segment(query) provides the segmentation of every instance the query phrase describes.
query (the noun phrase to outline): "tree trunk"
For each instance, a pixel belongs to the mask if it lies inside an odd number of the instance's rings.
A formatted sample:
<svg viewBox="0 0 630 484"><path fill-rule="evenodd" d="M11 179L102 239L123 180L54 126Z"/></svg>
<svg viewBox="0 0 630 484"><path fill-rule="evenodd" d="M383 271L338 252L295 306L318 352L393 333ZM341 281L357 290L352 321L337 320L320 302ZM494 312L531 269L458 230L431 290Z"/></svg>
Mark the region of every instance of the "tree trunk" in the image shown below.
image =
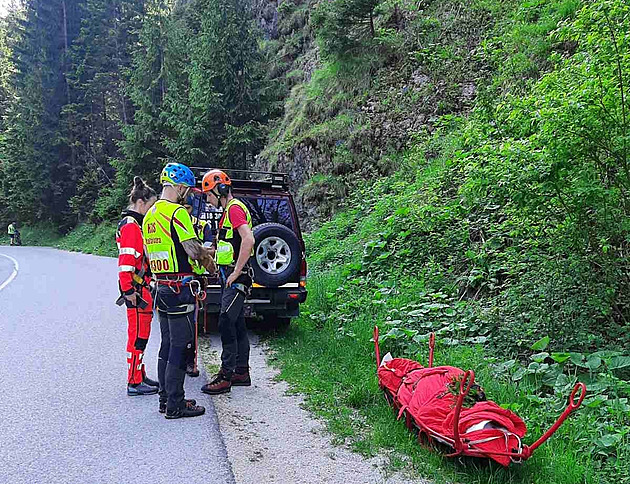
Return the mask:
<svg viewBox="0 0 630 484"><path fill-rule="evenodd" d="M127 101L123 91L122 87L120 87L120 92L119 92L121 100L122 105L123 123L124 125L128 125L127 109L126 104Z"/></svg>
<svg viewBox="0 0 630 484"><path fill-rule="evenodd" d="M62 0L63 22L63 30L65 51L64 52L64 76L66 87L66 94L67 96L66 103L70 103L70 98L69 83L67 77L68 68L67 64L69 56L68 28L67 21L67 13L66 4L65 0Z"/></svg>
<svg viewBox="0 0 630 484"><path fill-rule="evenodd" d="M128 125L128 121L126 101L123 84L120 73L120 66L116 76L118 82L116 83L117 93L120 97L121 102L122 112L123 125ZM122 63L122 58L120 46L119 42L117 37L115 38L116 52L117 58L120 63Z"/></svg>
<svg viewBox="0 0 630 484"><path fill-rule="evenodd" d="M162 105L164 101L166 94L165 76L164 53L161 45L159 49L160 61L160 67L159 74L160 82L159 80L161 97L159 104ZM162 41L162 39L159 40Z"/></svg>
<svg viewBox="0 0 630 484"><path fill-rule="evenodd" d="M107 113L107 103L106 98L104 90L101 94L102 94L102 100L103 112L102 116L103 120L103 128L105 147L105 151L108 156L111 156L111 146L112 140L109 135Z"/></svg>
<svg viewBox="0 0 630 484"><path fill-rule="evenodd" d="M70 104L70 84L68 80L68 73L70 69L68 64L72 65L69 61L70 57L69 49L68 30L68 20L67 15L66 0L62 0L61 5L62 5L63 19L64 52L63 61L63 78L65 82L66 92L66 104ZM73 119L71 114L69 121L70 154L72 167L77 168L77 159L76 148L74 145L75 136Z"/></svg>
<svg viewBox="0 0 630 484"><path fill-rule="evenodd" d="M374 38L375 36L375 28L374 23L373 10L372 12L371 10L369 19L370 21L370 28L371 38Z"/></svg>

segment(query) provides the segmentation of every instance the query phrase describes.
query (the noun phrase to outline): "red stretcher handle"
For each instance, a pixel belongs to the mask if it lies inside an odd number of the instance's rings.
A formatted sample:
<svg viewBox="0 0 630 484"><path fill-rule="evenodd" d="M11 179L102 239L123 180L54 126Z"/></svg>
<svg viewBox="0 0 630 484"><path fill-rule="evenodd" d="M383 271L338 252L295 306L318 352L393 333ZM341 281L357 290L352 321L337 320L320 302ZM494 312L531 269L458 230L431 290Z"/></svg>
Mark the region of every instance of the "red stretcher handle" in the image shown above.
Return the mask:
<svg viewBox="0 0 630 484"><path fill-rule="evenodd" d="M464 446L459 433L459 423L461 411L465 397L467 396L471 388L474 383L475 375L473 370L467 370L464 374L460 382L460 389L455 409L453 435L454 438L455 454L456 455L462 452Z"/></svg>
<svg viewBox="0 0 630 484"><path fill-rule="evenodd" d="M434 355L435 341L435 334L433 331L430 335L429 342L429 357L428 368L432 368L433 366Z"/></svg>
<svg viewBox="0 0 630 484"><path fill-rule="evenodd" d="M569 405L568 405L571 410L577 410L581 405L585 397L586 393L586 386L583 382L578 382L574 387L571 394L570 393ZM581 390L577 403L575 402L575 398L578 390Z"/></svg>
<svg viewBox="0 0 630 484"><path fill-rule="evenodd" d="M569 415L580 407L586 395L587 389L585 384L579 381L574 387L570 395L568 404L564 411L552 427L535 442L530 446L523 449L524 458L529 458L534 451L551 437L565 421ZM578 391L580 391L579 397L578 395Z"/></svg>
<svg viewBox="0 0 630 484"><path fill-rule="evenodd" d="M373 336L375 347L376 358L377 370L380 368L381 359L380 355L379 340L379 331L378 326L375 326L374 329Z"/></svg>

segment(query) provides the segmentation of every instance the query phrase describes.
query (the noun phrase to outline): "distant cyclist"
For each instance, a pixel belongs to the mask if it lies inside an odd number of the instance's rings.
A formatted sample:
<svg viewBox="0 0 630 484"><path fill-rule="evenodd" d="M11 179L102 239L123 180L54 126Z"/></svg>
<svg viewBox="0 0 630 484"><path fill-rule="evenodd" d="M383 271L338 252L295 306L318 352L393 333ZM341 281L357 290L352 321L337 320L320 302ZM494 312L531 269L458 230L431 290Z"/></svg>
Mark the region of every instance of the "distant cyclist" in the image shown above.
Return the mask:
<svg viewBox="0 0 630 484"><path fill-rule="evenodd" d="M17 227L17 223L18 222L14 221L9 224L8 229L8 234L10 237L10 244L11 246L16 245L21 245L20 233Z"/></svg>

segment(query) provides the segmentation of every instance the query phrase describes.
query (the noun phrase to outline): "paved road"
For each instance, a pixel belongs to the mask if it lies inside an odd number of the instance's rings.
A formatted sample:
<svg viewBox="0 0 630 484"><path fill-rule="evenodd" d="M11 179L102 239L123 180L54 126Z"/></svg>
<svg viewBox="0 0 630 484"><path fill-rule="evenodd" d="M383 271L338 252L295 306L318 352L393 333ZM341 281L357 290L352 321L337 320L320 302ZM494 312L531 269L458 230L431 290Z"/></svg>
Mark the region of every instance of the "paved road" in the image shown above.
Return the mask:
<svg viewBox="0 0 630 484"><path fill-rule="evenodd" d="M14 257L20 263L17 277L0 292L0 483L124 484L134 482L204 484L221 484L234 482L212 401L198 390L202 383L201 378L187 380L187 397L195 398L208 409L203 417L169 421L157 412L158 396L126 397L126 326L124 310L115 305L117 267L114 259L57 251L52 249L0 246L0 253ZM146 356L149 376L156 378L156 368L159 328L155 321ZM0 256L0 285L12 274L13 262Z"/></svg>

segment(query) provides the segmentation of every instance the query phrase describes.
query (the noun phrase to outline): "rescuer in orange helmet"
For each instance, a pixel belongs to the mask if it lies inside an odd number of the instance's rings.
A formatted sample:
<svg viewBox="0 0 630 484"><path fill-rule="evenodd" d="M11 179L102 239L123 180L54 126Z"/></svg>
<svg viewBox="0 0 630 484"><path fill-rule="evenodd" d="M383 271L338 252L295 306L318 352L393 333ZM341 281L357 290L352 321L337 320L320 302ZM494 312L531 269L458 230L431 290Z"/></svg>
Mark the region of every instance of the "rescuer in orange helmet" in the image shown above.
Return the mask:
<svg viewBox="0 0 630 484"><path fill-rule="evenodd" d="M202 189L209 203L216 208L222 207L224 212L219 224L219 230L216 240L216 260L219 270L222 287L221 308L219 319L219 327L222 343L221 368L212 381L201 388L202 392L210 394L219 394L229 392L232 386L251 386L249 370L249 354L250 350L244 315L244 304L253 284L252 271L249 260L252 255L255 241L253 236L251 215L246 205L232 195L232 182L228 175L220 170L211 170L203 176Z"/></svg>

